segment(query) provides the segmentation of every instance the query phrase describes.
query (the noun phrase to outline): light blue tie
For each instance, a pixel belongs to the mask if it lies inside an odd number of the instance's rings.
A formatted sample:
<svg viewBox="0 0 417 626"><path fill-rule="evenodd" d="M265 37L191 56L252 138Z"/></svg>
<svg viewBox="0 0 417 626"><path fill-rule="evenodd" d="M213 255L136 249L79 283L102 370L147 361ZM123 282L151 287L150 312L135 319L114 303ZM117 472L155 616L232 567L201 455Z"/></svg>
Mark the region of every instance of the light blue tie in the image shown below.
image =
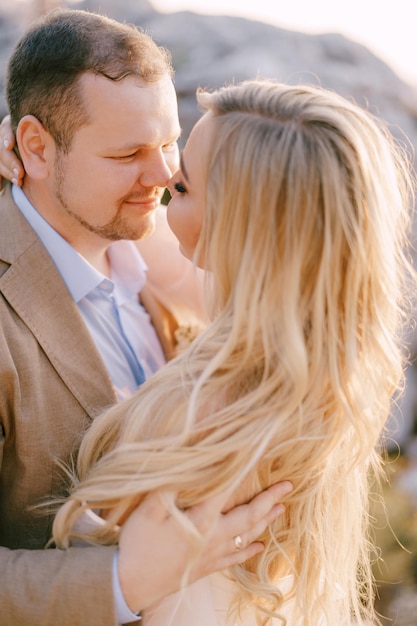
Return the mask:
<svg viewBox="0 0 417 626"><path fill-rule="evenodd" d="M130 343L128 338L125 333L123 327L120 317L119 311L113 296L110 297L115 315L119 328L121 336L123 340L122 349L134 377L136 383L138 387L145 381L145 374L137 356Z"/></svg>

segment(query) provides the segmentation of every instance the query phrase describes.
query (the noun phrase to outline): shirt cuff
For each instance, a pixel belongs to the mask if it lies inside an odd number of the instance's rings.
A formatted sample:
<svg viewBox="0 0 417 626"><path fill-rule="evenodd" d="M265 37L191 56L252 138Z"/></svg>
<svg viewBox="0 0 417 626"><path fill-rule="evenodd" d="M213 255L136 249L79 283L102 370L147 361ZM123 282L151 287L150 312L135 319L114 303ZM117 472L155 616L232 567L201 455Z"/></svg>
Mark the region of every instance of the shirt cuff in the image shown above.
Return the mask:
<svg viewBox="0 0 417 626"><path fill-rule="evenodd" d="M114 597L115 599L116 612L118 624L124 624L132 622L138 622L142 620L141 614L133 613L128 606L126 602L120 585L118 573L118 551L116 551L114 557L113 562L112 577Z"/></svg>

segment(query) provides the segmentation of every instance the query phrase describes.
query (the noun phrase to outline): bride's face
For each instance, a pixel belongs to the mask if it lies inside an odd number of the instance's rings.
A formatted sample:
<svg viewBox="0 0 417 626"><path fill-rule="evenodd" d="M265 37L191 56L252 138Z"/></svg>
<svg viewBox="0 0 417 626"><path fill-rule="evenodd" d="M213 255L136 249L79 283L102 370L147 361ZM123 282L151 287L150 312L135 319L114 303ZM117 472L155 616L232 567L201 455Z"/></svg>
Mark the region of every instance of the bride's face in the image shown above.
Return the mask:
<svg viewBox="0 0 417 626"><path fill-rule="evenodd" d="M192 260L199 237L203 221L205 206L206 187L207 183L205 174L206 170L205 166L208 153L210 134L213 130L210 115L206 113L192 130L181 157L180 168L169 181L168 188L172 197L167 208L167 217L169 225L179 241L181 253L188 258Z"/></svg>

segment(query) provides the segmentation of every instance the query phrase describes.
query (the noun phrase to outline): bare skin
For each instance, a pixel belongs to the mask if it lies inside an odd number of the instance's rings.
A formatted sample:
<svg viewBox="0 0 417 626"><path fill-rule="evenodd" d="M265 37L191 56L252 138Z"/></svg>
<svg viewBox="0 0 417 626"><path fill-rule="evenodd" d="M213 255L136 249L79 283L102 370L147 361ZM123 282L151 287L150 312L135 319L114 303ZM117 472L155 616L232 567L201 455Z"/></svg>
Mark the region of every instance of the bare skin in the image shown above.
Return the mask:
<svg viewBox="0 0 417 626"><path fill-rule="evenodd" d="M14 151L15 145L15 140L10 121L10 117L8 114L2 121L0 125L0 189L3 188L3 184L5 180L8 180L19 186L22 186L24 174L24 170L21 162L17 157Z"/></svg>

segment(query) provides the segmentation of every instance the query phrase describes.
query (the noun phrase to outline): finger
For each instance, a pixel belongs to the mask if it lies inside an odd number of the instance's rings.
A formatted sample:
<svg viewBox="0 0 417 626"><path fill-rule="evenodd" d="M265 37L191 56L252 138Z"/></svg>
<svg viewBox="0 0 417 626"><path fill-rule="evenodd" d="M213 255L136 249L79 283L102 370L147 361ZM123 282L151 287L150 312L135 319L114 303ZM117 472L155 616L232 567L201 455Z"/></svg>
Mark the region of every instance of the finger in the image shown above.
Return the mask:
<svg viewBox="0 0 417 626"><path fill-rule="evenodd" d="M13 150L16 143L9 114L2 121L0 125L0 178L9 180L10 181L17 185L21 185L24 175L24 170L20 161Z"/></svg>
<svg viewBox="0 0 417 626"><path fill-rule="evenodd" d="M0 126L0 140L4 145L6 141L7 143L6 147L10 150L13 149L15 143L15 139L12 127L10 115L6 115L2 120Z"/></svg>
<svg viewBox="0 0 417 626"><path fill-rule="evenodd" d="M218 561L219 568L217 569L222 570L243 563L257 554L261 553L264 549L264 545L260 542L254 542L243 548L239 551L235 551L228 554Z"/></svg>
<svg viewBox="0 0 417 626"><path fill-rule="evenodd" d="M250 544L254 542L264 533L268 526L285 513L286 507L282 504L277 504L258 523L251 527L249 531L233 536L231 544L231 551L240 551Z"/></svg>
<svg viewBox="0 0 417 626"><path fill-rule="evenodd" d="M201 503L192 507L187 510L187 515L199 531L204 535L214 530L214 527L226 503L230 498L230 493L222 493L210 497Z"/></svg>
<svg viewBox="0 0 417 626"><path fill-rule="evenodd" d="M281 504L277 504L273 508L248 534L235 536L229 543L229 549L227 553L219 557L219 568L225 568L242 563L253 556L263 551L265 545L261 542L256 540L272 522L285 512L285 506Z"/></svg>
<svg viewBox="0 0 417 626"><path fill-rule="evenodd" d="M225 535L232 536L248 531L262 520L284 496L291 492L293 488L292 482L287 481L283 481L273 485L254 497L249 503L235 507L223 515L221 523L225 528ZM205 534L213 528L213 523L221 510L230 498L230 494L227 493L214 496L204 502L189 509L187 513L201 533Z"/></svg>
<svg viewBox="0 0 417 626"><path fill-rule="evenodd" d="M236 507L224 515L223 520L227 528L227 532L232 536L240 535L251 532L256 532L255 537L259 535L263 531L257 532L260 526L266 528L265 520L270 518L268 517L270 513L274 516L273 509L286 495L292 491L293 487L289 481L284 481L273 485L253 498L249 503Z"/></svg>
<svg viewBox="0 0 417 626"><path fill-rule="evenodd" d="M0 176L18 185L22 183L24 172L23 168L20 162L16 156L14 152L9 152L0 142Z"/></svg>

